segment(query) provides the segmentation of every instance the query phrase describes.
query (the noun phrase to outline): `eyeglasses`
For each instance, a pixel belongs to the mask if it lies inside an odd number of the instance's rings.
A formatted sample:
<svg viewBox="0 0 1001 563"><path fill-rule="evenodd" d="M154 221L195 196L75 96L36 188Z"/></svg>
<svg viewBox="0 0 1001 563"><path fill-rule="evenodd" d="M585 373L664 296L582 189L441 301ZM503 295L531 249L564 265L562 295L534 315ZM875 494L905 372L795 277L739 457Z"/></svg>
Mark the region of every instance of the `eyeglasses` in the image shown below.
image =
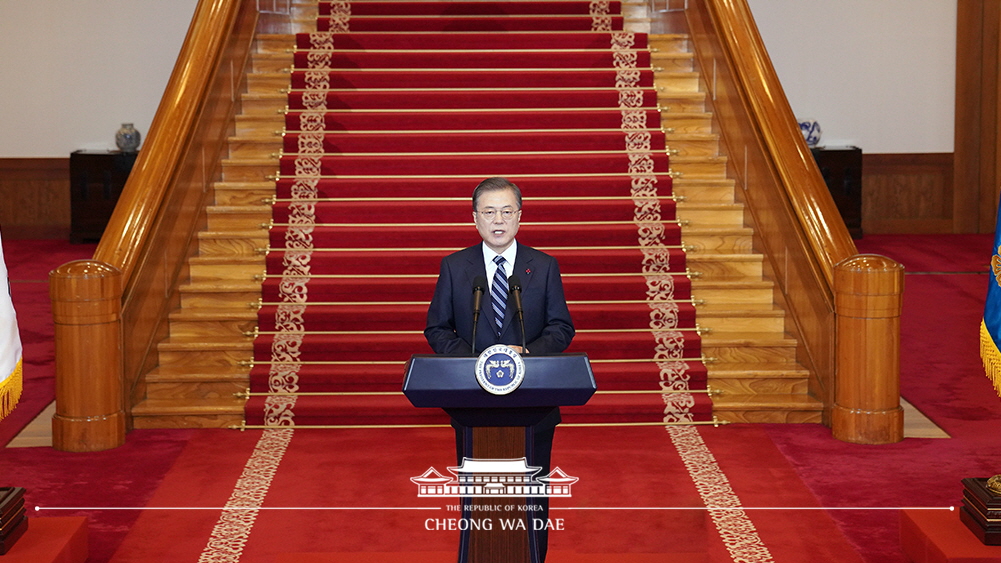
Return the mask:
<svg viewBox="0 0 1001 563"><path fill-rule="evenodd" d="M510 209L506 208L501 210L489 209L478 212L481 217L487 221L492 221L499 214L504 221L508 221L514 218L521 210Z"/></svg>

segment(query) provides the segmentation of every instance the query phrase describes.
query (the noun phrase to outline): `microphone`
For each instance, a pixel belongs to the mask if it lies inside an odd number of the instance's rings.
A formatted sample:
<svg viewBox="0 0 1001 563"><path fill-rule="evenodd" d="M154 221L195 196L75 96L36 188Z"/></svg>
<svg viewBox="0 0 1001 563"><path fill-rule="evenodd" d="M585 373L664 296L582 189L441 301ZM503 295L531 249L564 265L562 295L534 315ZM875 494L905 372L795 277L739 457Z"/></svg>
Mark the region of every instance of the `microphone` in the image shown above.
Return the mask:
<svg viewBox="0 0 1001 563"><path fill-rule="evenodd" d="M475 355L475 348L477 327L480 311L482 299L487 283L485 276L476 276L473 281L473 299L472 334L471 336L472 340L471 344L472 354Z"/></svg>
<svg viewBox="0 0 1001 563"><path fill-rule="evenodd" d="M509 292L514 300L516 314L520 324L522 340L522 349L523 353L528 353L526 341L526 337L521 294L522 289L520 279L517 275L513 275L508 278L509 288Z"/></svg>

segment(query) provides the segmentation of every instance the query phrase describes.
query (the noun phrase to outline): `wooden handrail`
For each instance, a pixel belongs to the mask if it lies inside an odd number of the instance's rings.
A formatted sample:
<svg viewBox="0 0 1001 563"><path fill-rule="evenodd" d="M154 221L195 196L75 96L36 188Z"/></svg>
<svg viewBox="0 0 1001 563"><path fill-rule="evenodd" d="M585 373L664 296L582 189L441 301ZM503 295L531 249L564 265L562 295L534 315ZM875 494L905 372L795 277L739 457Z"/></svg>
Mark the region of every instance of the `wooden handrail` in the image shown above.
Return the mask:
<svg viewBox="0 0 1001 563"><path fill-rule="evenodd" d="M776 170L811 245L828 284L833 287L835 265L856 254L857 249L843 221L830 219L841 217L838 210L807 146L796 124L795 118L756 26L746 0L707 0L706 4L715 16L723 32L720 37L732 61L735 76L748 94L745 99L760 128L761 137L773 155L782 155Z"/></svg>
<svg viewBox="0 0 1001 563"><path fill-rule="evenodd" d="M189 256L195 252L197 232L206 222L206 208L212 196L211 184L220 177L220 167L251 49L258 20L257 0L200 0L144 145L92 260L66 264L50 273L50 295L59 307L56 336L57 387L63 391L57 399L57 422L54 426L54 445L67 451L91 451L116 447L125 439L120 425L131 426L131 407L145 396L143 375L158 364L157 343L166 336L167 314L178 305L178 289ZM78 296L78 287L101 287L101 298L117 304L116 315L94 316L87 298ZM104 387L118 385L120 398L100 408L101 417L91 417L93 396L81 390ZM87 342L93 333L116 336L112 342L98 348ZM121 417L111 403L121 404Z"/></svg>

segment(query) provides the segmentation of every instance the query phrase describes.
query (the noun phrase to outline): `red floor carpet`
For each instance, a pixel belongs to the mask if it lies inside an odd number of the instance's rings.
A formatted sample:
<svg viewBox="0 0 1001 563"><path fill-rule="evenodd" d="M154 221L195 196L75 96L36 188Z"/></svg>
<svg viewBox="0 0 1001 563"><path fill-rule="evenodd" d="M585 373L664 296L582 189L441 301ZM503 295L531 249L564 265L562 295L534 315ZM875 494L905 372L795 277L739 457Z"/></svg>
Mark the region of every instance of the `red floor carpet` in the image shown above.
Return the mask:
<svg viewBox="0 0 1001 563"><path fill-rule="evenodd" d="M396 552L446 552L453 559L458 533L437 529L440 521L455 517L441 500L417 498L416 486L408 479L434 467L443 472L452 462L450 429L295 431L247 538L240 561L272 561L286 553L327 553ZM550 533L551 562L575 562L578 554L658 554L658 561L726 561L731 559L687 471L664 428L561 428L554 450L554 463L579 480L574 486L572 499L553 499L550 517L561 519L564 530ZM759 508L796 507L791 510L752 510L747 512L765 546L775 561L797 561L801 553L814 553L819 561L860 561L827 514L816 509L816 501L759 427L736 427L702 430L734 492L744 506ZM147 506L152 507L216 507L226 505L232 490L221 483L235 484L262 431L234 432L200 431L195 434ZM145 510L112 561L194 561L202 554L221 514L218 510Z"/></svg>
<svg viewBox="0 0 1001 563"><path fill-rule="evenodd" d="M882 446L851 445L832 440L829 429L818 426L767 425L768 435L793 464L798 473L825 506L960 506L963 477L987 477L1001 472L1001 440L997 425L1001 419L1001 402L983 371L979 356L979 328L989 278L986 274L992 253L993 235L870 235L856 242L861 252L881 253L901 262L906 268L901 344L901 395L952 436L948 439L906 439L901 443ZM906 561L899 550L899 516L896 511L864 510L831 513L870 563L900 563Z"/></svg>

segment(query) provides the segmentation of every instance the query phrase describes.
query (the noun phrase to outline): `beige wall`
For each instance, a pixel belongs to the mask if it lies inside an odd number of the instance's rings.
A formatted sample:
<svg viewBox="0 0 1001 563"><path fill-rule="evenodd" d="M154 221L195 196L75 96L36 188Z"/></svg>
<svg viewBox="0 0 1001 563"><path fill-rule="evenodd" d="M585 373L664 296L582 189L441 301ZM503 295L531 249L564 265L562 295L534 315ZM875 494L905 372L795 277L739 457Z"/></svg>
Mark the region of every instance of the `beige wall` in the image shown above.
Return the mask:
<svg viewBox="0 0 1001 563"><path fill-rule="evenodd" d="M74 150L82 148L114 148L114 134L123 122L133 122L143 134L147 132L181 45L197 0L0 0L0 109L0 158L21 157L65 157Z"/></svg>
<svg viewBox="0 0 1001 563"><path fill-rule="evenodd" d="M817 119L823 130L823 143L834 145L855 144L868 153L936 153L953 151L957 6L957 0L748 0L761 34L795 115Z"/></svg>

